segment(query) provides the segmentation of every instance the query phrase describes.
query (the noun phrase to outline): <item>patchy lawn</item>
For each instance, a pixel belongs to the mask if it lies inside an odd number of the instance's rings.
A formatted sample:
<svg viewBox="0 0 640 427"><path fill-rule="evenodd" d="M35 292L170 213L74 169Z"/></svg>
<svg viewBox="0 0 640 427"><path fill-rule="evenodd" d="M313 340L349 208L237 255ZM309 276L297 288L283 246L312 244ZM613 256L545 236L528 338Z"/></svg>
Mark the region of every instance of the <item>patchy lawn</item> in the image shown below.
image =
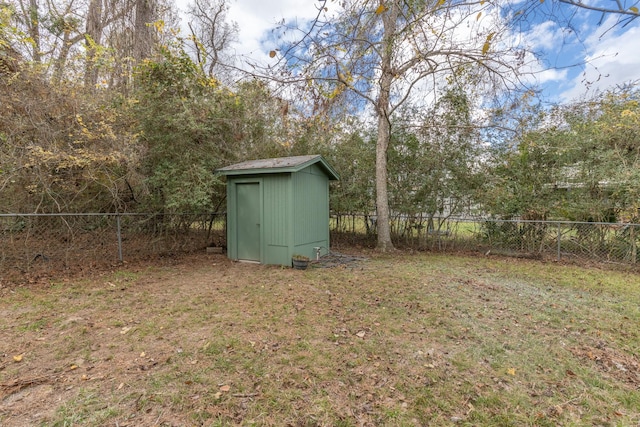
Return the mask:
<svg viewBox="0 0 640 427"><path fill-rule="evenodd" d="M133 267L92 277L0 289L0 426L93 426L286 425L297 426L548 425L638 426L640 419L640 276L629 273L581 268L521 260L402 254L389 256L370 255L369 259L352 267L316 268L304 271L230 262L222 256L188 258L173 266L141 268Z"/></svg>

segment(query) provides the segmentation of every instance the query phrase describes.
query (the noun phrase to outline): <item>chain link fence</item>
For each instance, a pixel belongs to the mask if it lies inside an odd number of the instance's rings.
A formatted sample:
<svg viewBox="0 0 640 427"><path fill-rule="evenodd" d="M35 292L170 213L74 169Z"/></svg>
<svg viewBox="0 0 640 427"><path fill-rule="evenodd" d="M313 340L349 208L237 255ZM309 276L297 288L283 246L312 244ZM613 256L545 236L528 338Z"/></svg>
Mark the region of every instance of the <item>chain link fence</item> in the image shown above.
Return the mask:
<svg viewBox="0 0 640 427"><path fill-rule="evenodd" d="M226 217L225 213L191 214L0 214L0 280L11 280L21 277L55 273L74 272L112 266L124 261L131 262L158 256L166 256L202 250L209 246L221 246L225 244Z"/></svg>
<svg viewBox="0 0 640 427"><path fill-rule="evenodd" d="M391 223L392 239L397 247L412 248L418 250L445 251L463 251L487 253L527 258L550 259L561 261L592 261L631 264L635 264L639 261L638 240L640 233L640 224L555 221L502 220L483 219L396 216ZM331 216L332 245L344 245L357 244L371 246L375 245L375 216L356 214L335 214Z"/></svg>
<svg viewBox="0 0 640 427"><path fill-rule="evenodd" d="M186 214L102 214L0 214L0 281L17 279L40 274L62 274L108 267L128 262L200 251L210 246L226 248L226 213ZM392 219L392 239L397 247L419 250L475 252L529 258L571 261L598 261L633 265L638 263L639 224L550 221L503 220L397 216ZM351 214L332 214L330 219L331 243L334 249L351 246L376 246L376 219L374 215Z"/></svg>

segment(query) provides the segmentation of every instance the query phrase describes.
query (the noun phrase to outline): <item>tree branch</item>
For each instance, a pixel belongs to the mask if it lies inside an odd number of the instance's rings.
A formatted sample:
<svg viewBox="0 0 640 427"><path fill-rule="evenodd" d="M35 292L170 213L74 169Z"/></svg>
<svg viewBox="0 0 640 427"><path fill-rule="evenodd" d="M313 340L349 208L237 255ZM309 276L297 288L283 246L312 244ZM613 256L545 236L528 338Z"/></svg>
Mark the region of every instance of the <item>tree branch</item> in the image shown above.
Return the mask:
<svg viewBox="0 0 640 427"><path fill-rule="evenodd" d="M639 12L629 9L625 9L621 2L619 0L615 0L615 3L619 6L616 8L608 8L596 6L584 3L582 0L557 0L561 3L567 4L573 6L585 9L606 13L618 14L630 16L634 19L640 16Z"/></svg>

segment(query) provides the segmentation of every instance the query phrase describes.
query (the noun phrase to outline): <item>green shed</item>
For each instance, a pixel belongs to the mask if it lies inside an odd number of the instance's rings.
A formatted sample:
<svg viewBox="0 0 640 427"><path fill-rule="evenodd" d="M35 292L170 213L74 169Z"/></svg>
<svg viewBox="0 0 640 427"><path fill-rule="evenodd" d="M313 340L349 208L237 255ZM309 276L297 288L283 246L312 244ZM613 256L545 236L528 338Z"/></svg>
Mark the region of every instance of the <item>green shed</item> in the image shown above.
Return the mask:
<svg viewBox="0 0 640 427"><path fill-rule="evenodd" d="M321 155L308 155L256 160L239 163L219 169L219 173L227 176L227 249L228 257L235 260L256 261L264 264L291 265L292 254L305 255L312 259L316 257L316 248L329 249L329 181L339 179L338 174Z"/></svg>

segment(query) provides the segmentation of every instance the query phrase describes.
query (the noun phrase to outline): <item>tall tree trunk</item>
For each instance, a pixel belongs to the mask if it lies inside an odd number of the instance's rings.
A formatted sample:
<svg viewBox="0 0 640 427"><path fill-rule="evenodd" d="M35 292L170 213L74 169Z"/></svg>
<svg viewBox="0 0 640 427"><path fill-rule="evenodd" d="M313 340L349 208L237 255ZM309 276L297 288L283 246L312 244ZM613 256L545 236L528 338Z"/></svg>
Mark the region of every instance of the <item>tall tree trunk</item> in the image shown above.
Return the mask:
<svg viewBox="0 0 640 427"><path fill-rule="evenodd" d="M155 0L136 0L135 13L134 43L133 50L134 61L139 62L151 56L153 45L153 30L150 24L154 23L156 16L156 5Z"/></svg>
<svg viewBox="0 0 640 427"><path fill-rule="evenodd" d="M390 230L390 212L388 200L388 182L387 159L391 131L390 116L390 95L394 74L391 60L393 53L393 41L396 30L399 7L396 0L390 2L389 8L383 14L384 31L381 56L381 75L379 85L379 93L376 102L376 113L378 121L378 131L376 147L376 198L377 220L377 249L383 252L394 250Z"/></svg>
<svg viewBox="0 0 640 427"><path fill-rule="evenodd" d="M32 50L32 58L34 62L39 63L41 62L42 58L40 35L39 8L37 0L30 0L29 4L28 13L27 20L28 18L28 24L29 34L32 40L33 45Z"/></svg>
<svg viewBox="0 0 640 427"><path fill-rule="evenodd" d="M84 83L85 89L92 91L96 86L98 78L98 71L95 64L96 48L102 42L103 22L103 11L102 0L90 0L86 24L86 57L84 79Z"/></svg>
<svg viewBox="0 0 640 427"><path fill-rule="evenodd" d="M70 30L65 27L63 35L63 40L59 54L54 63L54 69L52 79L53 84L58 84L62 82L69 53L71 48L75 42L71 39L70 34Z"/></svg>
<svg viewBox="0 0 640 427"><path fill-rule="evenodd" d="M378 131L376 147L376 199L377 221L377 249L384 252L394 249L390 232L390 213L388 201L388 184L387 155L390 137L390 123L386 115L386 111L378 111Z"/></svg>

